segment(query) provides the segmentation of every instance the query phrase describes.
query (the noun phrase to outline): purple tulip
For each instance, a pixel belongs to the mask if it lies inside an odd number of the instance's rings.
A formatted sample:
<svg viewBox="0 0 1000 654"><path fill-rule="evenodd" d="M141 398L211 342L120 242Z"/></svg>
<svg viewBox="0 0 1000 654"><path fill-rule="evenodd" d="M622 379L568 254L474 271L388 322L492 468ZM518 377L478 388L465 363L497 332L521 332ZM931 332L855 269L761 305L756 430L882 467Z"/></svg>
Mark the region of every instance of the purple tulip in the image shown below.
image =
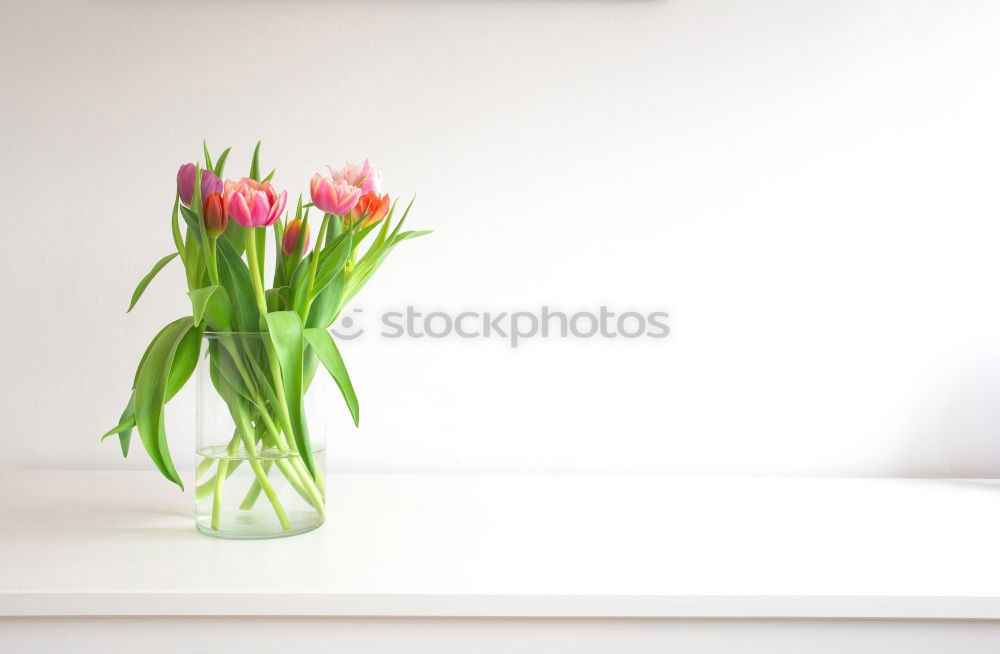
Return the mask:
<svg viewBox="0 0 1000 654"><path fill-rule="evenodd" d="M201 187L201 196L203 199L214 193L223 193L224 185L222 181L210 170L202 170Z"/></svg>
<svg viewBox="0 0 1000 654"><path fill-rule="evenodd" d="M181 203L187 206L191 205L197 173L196 164L188 163L180 167L177 174L177 187ZM201 182L201 195L203 199L214 193L223 193L223 182L210 170L204 169L202 173Z"/></svg>
<svg viewBox="0 0 1000 654"><path fill-rule="evenodd" d="M195 182L197 171L195 164L188 163L180 166L177 175L177 188L181 203L186 206L190 205L193 195Z"/></svg>

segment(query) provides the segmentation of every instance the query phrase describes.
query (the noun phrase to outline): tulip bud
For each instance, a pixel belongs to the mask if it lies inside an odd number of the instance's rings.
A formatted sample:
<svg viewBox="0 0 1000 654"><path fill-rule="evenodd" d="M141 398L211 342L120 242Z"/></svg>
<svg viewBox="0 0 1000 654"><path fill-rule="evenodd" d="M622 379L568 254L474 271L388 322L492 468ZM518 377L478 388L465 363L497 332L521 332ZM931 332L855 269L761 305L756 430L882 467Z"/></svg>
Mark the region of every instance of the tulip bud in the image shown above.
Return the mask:
<svg viewBox="0 0 1000 654"><path fill-rule="evenodd" d="M190 205L193 195L197 171L195 164L188 163L180 166L177 175L177 188L181 203L186 206Z"/></svg>
<svg viewBox="0 0 1000 654"><path fill-rule="evenodd" d="M296 219L289 222L286 228L283 239L282 248L286 256L291 256L295 252L300 233L304 222ZM309 227L306 223L303 239L303 244L302 251L304 252L308 249L309 243Z"/></svg>
<svg viewBox="0 0 1000 654"><path fill-rule="evenodd" d="M222 195L219 193L212 193L205 197L203 208L203 213L206 232L210 238L215 238L222 234L225 230L227 225L228 219L225 209Z"/></svg>

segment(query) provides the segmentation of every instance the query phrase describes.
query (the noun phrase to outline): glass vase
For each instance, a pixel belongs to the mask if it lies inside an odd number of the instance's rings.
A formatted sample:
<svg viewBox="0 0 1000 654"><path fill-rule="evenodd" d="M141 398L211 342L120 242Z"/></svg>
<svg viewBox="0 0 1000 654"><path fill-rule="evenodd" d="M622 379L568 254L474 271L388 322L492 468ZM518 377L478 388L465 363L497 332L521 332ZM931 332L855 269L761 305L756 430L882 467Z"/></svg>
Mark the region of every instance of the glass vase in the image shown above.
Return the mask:
<svg viewBox="0 0 1000 654"><path fill-rule="evenodd" d="M288 395L269 334L245 332L204 333L205 345L197 370L195 518L197 530L214 537L234 539L260 539L284 537L309 532L324 523L325 424L310 424L310 407L316 404L316 397L327 390L321 383L314 384L316 364L306 353L303 368L303 403ZM309 436L313 474L297 443L294 424ZM301 420L290 419L296 410L301 411Z"/></svg>

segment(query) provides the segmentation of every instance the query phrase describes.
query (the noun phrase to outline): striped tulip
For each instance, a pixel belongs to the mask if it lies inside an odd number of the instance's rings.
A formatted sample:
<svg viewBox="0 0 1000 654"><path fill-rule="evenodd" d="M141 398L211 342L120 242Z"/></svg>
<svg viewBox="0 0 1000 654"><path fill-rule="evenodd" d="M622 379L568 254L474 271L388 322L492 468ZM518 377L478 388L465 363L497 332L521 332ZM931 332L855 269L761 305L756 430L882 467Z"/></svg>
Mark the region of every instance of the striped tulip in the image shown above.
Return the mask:
<svg viewBox="0 0 1000 654"><path fill-rule="evenodd" d="M336 171L330 168L332 178L335 183L342 180L351 185L358 186L361 190L362 194L366 194L371 192L378 193L380 192L382 180L382 173L378 169L371 165L369 160L367 159L361 164L346 163L342 169Z"/></svg>
<svg viewBox="0 0 1000 654"><path fill-rule="evenodd" d="M302 232L303 221L297 219L289 222L285 231L282 244L282 249L287 256L293 255L296 249L300 233ZM303 241L302 252L307 251L309 244L309 227L306 223L303 235Z"/></svg>

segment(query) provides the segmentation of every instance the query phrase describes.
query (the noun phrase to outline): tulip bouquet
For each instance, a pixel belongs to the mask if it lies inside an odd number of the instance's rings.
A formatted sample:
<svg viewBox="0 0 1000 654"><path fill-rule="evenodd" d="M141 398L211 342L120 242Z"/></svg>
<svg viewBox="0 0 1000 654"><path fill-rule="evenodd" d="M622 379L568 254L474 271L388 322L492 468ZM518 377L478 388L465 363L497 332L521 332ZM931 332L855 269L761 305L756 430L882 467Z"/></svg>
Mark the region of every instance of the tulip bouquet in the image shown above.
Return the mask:
<svg viewBox="0 0 1000 654"><path fill-rule="evenodd" d="M429 232L401 230L412 203L394 224L396 202L381 193L382 174L368 162L312 176L309 186L311 203L299 196L292 218L286 211L288 193L274 188L272 173L261 176L259 142L254 150L248 177L224 179L229 148L214 161L204 145L204 164L185 164L179 168L171 221L175 251L159 260L139 283L129 305L130 312L157 273L177 257L185 269L192 314L169 323L153 339L139 363L130 397L118 424L103 436L117 435L126 457L134 429L157 468L166 478L184 488L168 450L163 418L165 405L200 367L213 398L205 400L199 389L199 412L205 402L216 401L226 413L225 438L216 444L199 434L199 461L196 473L197 528L214 536L259 537L297 533L321 524L325 510L321 456L310 436L304 398L320 365L332 376L356 425L359 417L358 401L342 358L328 330L346 304L360 291L397 244ZM275 534L251 520L249 529L237 534L238 513L257 510L269 505L267 524L274 524ZM228 516L225 502L231 477L240 470L249 482ZM267 242L273 242L273 280L269 289L264 282ZM310 252L310 213L322 213L315 246ZM262 492L268 502L257 502ZM296 511L285 505L296 501Z"/></svg>

